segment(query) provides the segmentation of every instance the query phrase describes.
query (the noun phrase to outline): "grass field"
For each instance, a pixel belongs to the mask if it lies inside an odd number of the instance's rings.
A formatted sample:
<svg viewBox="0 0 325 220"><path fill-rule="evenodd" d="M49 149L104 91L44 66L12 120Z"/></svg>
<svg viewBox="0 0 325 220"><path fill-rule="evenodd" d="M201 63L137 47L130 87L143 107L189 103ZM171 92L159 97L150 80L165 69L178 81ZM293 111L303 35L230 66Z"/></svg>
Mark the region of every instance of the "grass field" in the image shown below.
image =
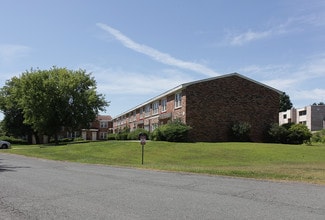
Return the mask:
<svg viewBox="0 0 325 220"><path fill-rule="evenodd" d="M293 145L250 143L181 143L159 142L146 142L144 154L144 165L141 165L141 146L138 142L109 141L105 142L95 142L61 145L57 146L35 145L15 145L9 150L0 151L10 153L48 159L86 163L133 167L149 169L190 172L217 175L222 175L253 178L292 181L300 181L321 184L325 184L325 145Z"/></svg>

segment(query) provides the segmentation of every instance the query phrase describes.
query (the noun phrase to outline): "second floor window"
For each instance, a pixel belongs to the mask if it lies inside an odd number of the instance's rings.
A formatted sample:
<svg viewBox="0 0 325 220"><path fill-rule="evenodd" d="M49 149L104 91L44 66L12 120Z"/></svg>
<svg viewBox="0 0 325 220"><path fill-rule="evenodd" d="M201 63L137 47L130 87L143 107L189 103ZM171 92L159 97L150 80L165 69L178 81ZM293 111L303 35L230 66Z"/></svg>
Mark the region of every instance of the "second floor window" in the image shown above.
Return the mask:
<svg viewBox="0 0 325 220"><path fill-rule="evenodd" d="M175 96L175 108L181 107L181 99L182 95L181 97L181 91L180 93L176 93Z"/></svg>
<svg viewBox="0 0 325 220"><path fill-rule="evenodd" d="M153 114L158 114L159 102L157 101L153 103L152 106L153 110Z"/></svg>
<svg viewBox="0 0 325 220"><path fill-rule="evenodd" d="M302 110L304 111L299 111L299 116L307 115L305 114L307 113L306 110Z"/></svg>
<svg viewBox="0 0 325 220"><path fill-rule="evenodd" d="M164 98L161 102L161 111L164 112L167 110L167 100L165 99Z"/></svg>
<svg viewBox="0 0 325 220"><path fill-rule="evenodd" d="M107 128L108 126L108 122L102 121L100 123L100 128Z"/></svg>
<svg viewBox="0 0 325 220"><path fill-rule="evenodd" d="M150 114L150 104L149 104L145 106L145 116L149 116Z"/></svg>

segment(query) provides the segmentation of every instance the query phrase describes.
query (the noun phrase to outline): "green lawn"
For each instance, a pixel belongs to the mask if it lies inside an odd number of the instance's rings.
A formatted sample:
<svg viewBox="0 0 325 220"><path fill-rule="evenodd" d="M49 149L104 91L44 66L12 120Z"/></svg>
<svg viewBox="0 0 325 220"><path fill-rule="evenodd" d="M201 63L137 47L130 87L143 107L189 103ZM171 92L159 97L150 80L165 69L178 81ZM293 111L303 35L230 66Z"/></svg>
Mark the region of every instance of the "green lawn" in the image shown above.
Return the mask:
<svg viewBox="0 0 325 220"><path fill-rule="evenodd" d="M14 145L12 149L0 151L4 152L48 159L86 163L133 167L162 170L192 172L199 173L266 179L297 181L325 184L325 145L293 145L250 143L180 143L158 142L148 142L145 146L144 161L144 165L141 165L141 146L138 142L109 141L105 142L94 142L62 145L58 146L28 145Z"/></svg>

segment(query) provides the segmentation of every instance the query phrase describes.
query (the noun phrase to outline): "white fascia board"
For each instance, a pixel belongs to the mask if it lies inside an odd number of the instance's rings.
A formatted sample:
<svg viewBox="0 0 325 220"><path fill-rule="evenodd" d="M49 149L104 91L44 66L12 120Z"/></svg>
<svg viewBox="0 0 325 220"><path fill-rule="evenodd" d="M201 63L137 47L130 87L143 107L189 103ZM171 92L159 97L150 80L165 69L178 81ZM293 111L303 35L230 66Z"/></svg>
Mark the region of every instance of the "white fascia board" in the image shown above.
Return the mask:
<svg viewBox="0 0 325 220"><path fill-rule="evenodd" d="M184 84L182 84L161 94L153 98L148 100L145 102L138 105L133 108L126 111L114 117L113 116L113 120L117 118L127 114L133 112L133 111L145 106L155 101L157 101L165 97L182 89L185 88Z"/></svg>

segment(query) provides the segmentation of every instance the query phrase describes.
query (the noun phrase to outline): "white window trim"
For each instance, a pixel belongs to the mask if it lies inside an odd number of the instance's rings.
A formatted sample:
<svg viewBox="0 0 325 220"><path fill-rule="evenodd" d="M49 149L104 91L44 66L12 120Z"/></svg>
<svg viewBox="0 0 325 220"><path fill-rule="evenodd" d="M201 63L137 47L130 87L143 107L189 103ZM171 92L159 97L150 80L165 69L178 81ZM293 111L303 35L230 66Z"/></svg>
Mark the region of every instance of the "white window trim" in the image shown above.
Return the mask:
<svg viewBox="0 0 325 220"><path fill-rule="evenodd" d="M108 122L106 121L100 121L100 128L108 128Z"/></svg>
<svg viewBox="0 0 325 220"><path fill-rule="evenodd" d="M167 99L165 98L161 100L161 112L166 112L167 110Z"/></svg>
<svg viewBox="0 0 325 220"><path fill-rule="evenodd" d="M179 92L175 94L175 100L174 98L175 108L179 108L182 107L182 102L181 104L182 100L182 94L183 93Z"/></svg>
<svg viewBox="0 0 325 220"><path fill-rule="evenodd" d="M159 113L159 101L155 101L152 105L152 114L155 115Z"/></svg>
<svg viewBox="0 0 325 220"><path fill-rule="evenodd" d="M105 132L100 132L100 138L102 139L106 139L107 138L107 134L109 133Z"/></svg>
<svg viewBox="0 0 325 220"><path fill-rule="evenodd" d="M152 115L150 114L151 112L151 108L150 104L147 104L145 107L145 117Z"/></svg>

